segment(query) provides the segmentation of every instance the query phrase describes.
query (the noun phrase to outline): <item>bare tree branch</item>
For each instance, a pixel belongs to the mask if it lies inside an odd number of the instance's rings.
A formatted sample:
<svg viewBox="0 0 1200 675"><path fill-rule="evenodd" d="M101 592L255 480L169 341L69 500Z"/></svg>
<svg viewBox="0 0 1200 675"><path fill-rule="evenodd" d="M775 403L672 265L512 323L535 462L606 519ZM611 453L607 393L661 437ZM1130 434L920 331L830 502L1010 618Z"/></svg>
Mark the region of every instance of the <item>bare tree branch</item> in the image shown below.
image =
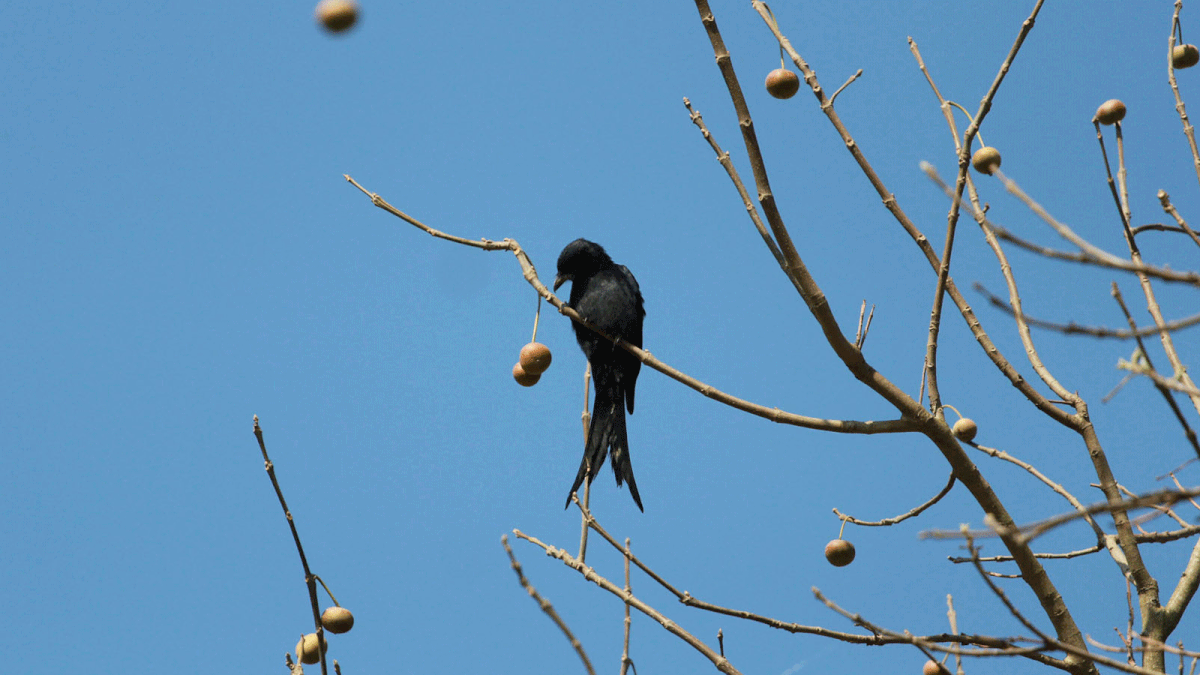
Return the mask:
<svg viewBox="0 0 1200 675"><path fill-rule="evenodd" d="M288 507L278 480L275 474L273 462L269 458L265 444L264 435L259 423L258 417L254 414L253 421L253 431L261 451L264 461L264 465L285 515L301 562L309 595L317 639L317 645L323 645L325 642L323 625L320 616L319 600L316 587L316 576L311 571L292 515ZM324 649L318 649L319 661L321 668L322 675L327 674L327 667Z"/></svg>
<svg viewBox="0 0 1200 675"><path fill-rule="evenodd" d="M1179 229L1163 227L1163 229L1167 229L1173 231L1180 231L1187 234L1197 246L1200 246L1200 236L1188 226L1186 222L1171 202L1169 195L1163 190L1159 190L1157 196L1164 211L1175 219ZM1133 232L1136 235L1141 228L1135 228Z"/></svg>
<svg viewBox="0 0 1200 675"><path fill-rule="evenodd" d="M721 149L715 138L707 128L700 113L694 110L689 99L685 97L683 101L689 112L690 119L697 126L716 154L717 158L732 180L755 227L780 267L786 270L787 265L782 253L760 218L759 214L730 158L729 153ZM793 285L796 280L792 279Z"/></svg>
<svg viewBox="0 0 1200 675"><path fill-rule="evenodd" d="M829 599L817 588L813 586L812 591L817 600L852 622L869 630L880 640L894 640L898 642L917 646L926 652L926 656L933 660L927 651L936 651L954 654L958 656L980 657L1003 656L1022 656L1059 669L1071 671L1071 667L1063 661L1048 656L1042 653L1047 649L1045 645L1024 648L1015 646L1015 642L1031 640L1020 638L1002 638L1001 643L1008 646L992 649L978 649L966 650L940 646L934 641L945 641L943 636L914 636L906 632L902 634L891 631L871 623L859 614L848 612Z"/></svg>
<svg viewBox="0 0 1200 675"><path fill-rule="evenodd" d="M1002 523L1011 526L1012 520L1005 507L976 469L942 419L929 416L925 410L864 364L860 353L847 344L833 322L826 322L821 311L825 306L823 301L814 305L814 296L805 296L810 308L825 330L826 337L854 375L902 411L904 417L918 420L924 425L926 435L935 443L954 469L955 474L964 484L984 510ZM754 6L783 49L802 73L806 82L817 98L821 108L845 142L846 146L883 199L885 205L919 245L933 267L940 270L941 259L934 254L928 242L906 216L870 166L827 99L813 71L782 34L762 2L755 0ZM1083 648L1082 636L1062 598L1040 564L1026 545L1011 537L1004 542L1016 559L1025 581L1035 593L1062 638ZM1055 408L1029 386L1002 356L980 326L959 292L947 281L946 287L985 352L1009 379L1051 417L1072 428L1078 428L1079 422L1069 414ZM705 0L696 1L727 83L732 79L732 65L726 63L728 54L719 38L715 22ZM738 115L744 130L749 119ZM740 88L734 98L736 107L740 98ZM785 256L789 256L788 248L781 243ZM1023 27L1022 36L1029 31Z"/></svg>
<svg viewBox="0 0 1200 675"><path fill-rule="evenodd" d="M1198 180L1200 180L1200 149L1198 149L1193 127L1186 112L1186 107L1179 90L1175 76L1175 69L1172 56L1176 41L1175 37L1180 28L1180 23L1179 19L1182 8L1182 0L1176 0L1174 6L1174 13L1172 19L1172 28L1168 43L1168 81L1176 102L1176 109L1183 125L1183 130L1188 142Z"/></svg>
<svg viewBox="0 0 1200 675"><path fill-rule="evenodd" d="M1027 314L1022 314L1030 326L1051 330L1068 335L1082 335L1099 338L1122 339L1134 339L1159 334L1159 328L1149 328L1113 329L1102 326L1095 327L1078 324L1072 321L1066 324L1057 323L1031 317ZM978 281L971 286L987 299L990 304L1011 316L1013 312L1012 307L1002 298L992 293ZM1187 318L1170 321L1165 324L1165 329L1174 332L1200 324L1200 312Z"/></svg>
<svg viewBox="0 0 1200 675"><path fill-rule="evenodd" d="M1172 490L1162 490L1143 495L1135 499L1123 500L1116 504L1106 502L1096 503L1080 511L1071 512L1017 528L1021 538L1027 542L1055 528L1075 520L1100 513L1113 513L1172 504L1200 495L1200 487L1180 491ZM1008 533L995 520L985 517L990 523L990 529L982 530L973 530L968 533L974 538L994 536L1003 536ZM930 530L919 533L920 538L945 539L958 539L964 536L959 530Z"/></svg>
<svg viewBox="0 0 1200 675"><path fill-rule="evenodd" d="M536 538L514 529L514 535L543 549L547 555L558 559L566 565L580 573L583 577L627 603L631 606L662 625L664 629L682 639L712 662L719 671L728 675L740 675L739 671L734 667L730 661L713 650L700 640L661 613L599 574L592 568L579 561L564 550L545 544Z"/></svg>
<svg viewBox="0 0 1200 675"><path fill-rule="evenodd" d="M1185 436L1192 446L1195 453L1200 457L1200 440L1181 410L1174 397L1170 393L1169 388L1156 381L1154 383L1157 389L1164 398L1167 404L1184 430ZM1124 315L1131 329L1136 333L1137 326L1126 304L1117 284L1112 282L1111 293ZM1136 342L1141 355L1149 369L1156 372L1145 345L1140 336L1136 336Z"/></svg>
<svg viewBox="0 0 1200 675"><path fill-rule="evenodd" d="M563 633L582 661L589 675L595 675L594 669L581 643L575 636L548 600L541 596L523 574L522 566L517 560L507 540L507 535L502 535L501 542L510 560L511 567L517 575L520 584Z"/></svg>
<svg viewBox="0 0 1200 675"><path fill-rule="evenodd" d="M1200 272L1176 272L1167 268L1134 263L1101 250L1080 238L1037 205L1043 219L1049 218L1053 224L1066 229L1072 235L1084 243L1087 248L1078 253L1065 252L1036 244L1015 235L1011 231L989 219L976 215L977 221L1000 238L1024 249L1046 257L1135 273L1143 273L1165 281L1200 286ZM922 161L920 167L948 196L953 197L953 191L936 175L936 170L931 163ZM1037 204L1022 192L1018 192L1030 203Z"/></svg>
<svg viewBox="0 0 1200 675"><path fill-rule="evenodd" d="M1030 623L1008 599L1006 594L994 583L986 572L977 561L977 551L964 527L963 531L967 538L968 545L976 562L976 568L982 578L996 596L1022 624L1034 632L1048 645L1053 646L1079 658L1085 659L1095 664L1100 664L1138 675L1158 675L1162 671L1139 667L1133 664L1125 663L1089 652L1086 648L1064 643L1043 633Z"/></svg>
<svg viewBox="0 0 1200 675"><path fill-rule="evenodd" d="M530 259L518 242L508 238L498 241L485 239L472 240L441 232L426 225L397 209L377 194L368 191L347 174L346 179L370 198L373 204L436 237L490 251L497 250L511 251L516 257L525 279L536 291L562 314L608 339L632 354L648 366L714 400L774 422L827 431L864 434L913 432L918 429L916 423L902 419L882 421L831 420L804 416L757 404L729 395L662 362L645 350L607 335L587 321L555 295L542 283Z"/></svg>
<svg viewBox="0 0 1200 675"><path fill-rule="evenodd" d="M956 481L955 476L951 474L946 485L931 499L901 515L884 519L879 521L864 521L841 513L836 507L831 510L841 519L862 526L888 526L893 525L918 515L938 502L949 493Z"/></svg>

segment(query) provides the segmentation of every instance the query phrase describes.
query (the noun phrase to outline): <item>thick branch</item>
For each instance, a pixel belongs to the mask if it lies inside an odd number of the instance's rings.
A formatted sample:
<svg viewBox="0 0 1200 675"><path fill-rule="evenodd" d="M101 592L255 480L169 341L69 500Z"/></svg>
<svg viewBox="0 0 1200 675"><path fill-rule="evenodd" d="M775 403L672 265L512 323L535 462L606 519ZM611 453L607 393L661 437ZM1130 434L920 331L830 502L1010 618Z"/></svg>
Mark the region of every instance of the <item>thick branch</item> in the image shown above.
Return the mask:
<svg viewBox="0 0 1200 675"><path fill-rule="evenodd" d="M871 386L900 410L903 417L919 420L926 435L936 444L953 468L957 479L962 482L987 514L1001 523L1011 523L1012 519L1003 504L942 420L931 416L917 402L900 392L884 387ZM827 117L844 140L848 149L884 201L885 205L919 245L933 268L940 270L940 258L935 254L925 238L906 216L867 161L829 102L813 71L779 30L762 1L756 0L753 5L786 53L801 72ZM1035 593L1062 640L1086 650L1085 642L1063 599L1026 543L1007 536L1003 542L1017 561L1024 580ZM1027 384L997 350L980 326L959 292L948 280L947 289L984 351L1010 380L1051 417L1072 428L1078 424L1069 414L1056 409ZM1094 667L1081 663L1081 671L1094 672ZM841 357L843 353L835 344L835 349ZM857 377L859 373L847 362Z"/></svg>

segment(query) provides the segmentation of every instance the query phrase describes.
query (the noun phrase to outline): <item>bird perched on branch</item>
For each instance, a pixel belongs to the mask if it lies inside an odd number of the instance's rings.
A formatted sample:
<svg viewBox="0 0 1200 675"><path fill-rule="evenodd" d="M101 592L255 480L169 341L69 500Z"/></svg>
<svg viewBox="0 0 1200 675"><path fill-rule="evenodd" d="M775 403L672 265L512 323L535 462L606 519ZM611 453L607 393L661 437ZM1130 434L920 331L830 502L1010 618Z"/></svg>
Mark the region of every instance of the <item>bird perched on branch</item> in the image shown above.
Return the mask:
<svg viewBox="0 0 1200 675"><path fill-rule="evenodd" d="M625 409L632 415L634 408L634 393L641 362L629 352L581 324L573 323L577 340L591 367L595 393L590 429L586 442L584 456L566 503L587 478L589 485L598 473L606 455L610 454L617 485L628 482L631 496L640 510L644 511L632 470L626 426ZM600 245L584 239L577 239L566 246L557 260L556 290L567 281L573 282L568 303L582 317L610 337L641 347L644 315L643 300L637 281L625 266L615 264Z"/></svg>

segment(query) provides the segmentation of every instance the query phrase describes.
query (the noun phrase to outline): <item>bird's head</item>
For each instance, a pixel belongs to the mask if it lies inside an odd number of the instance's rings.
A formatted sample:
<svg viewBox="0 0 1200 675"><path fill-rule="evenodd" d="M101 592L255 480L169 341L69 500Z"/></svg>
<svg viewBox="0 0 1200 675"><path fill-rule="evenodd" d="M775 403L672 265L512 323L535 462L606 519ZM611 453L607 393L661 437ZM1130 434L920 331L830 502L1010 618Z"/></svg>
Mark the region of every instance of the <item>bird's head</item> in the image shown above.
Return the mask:
<svg viewBox="0 0 1200 675"><path fill-rule="evenodd" d="M553 287L556 291L564 282L591 277L599 270L612 266L613 262L601 246L593 242L580 238L567 245L560 254L557 263L557 273Z"/></svg>

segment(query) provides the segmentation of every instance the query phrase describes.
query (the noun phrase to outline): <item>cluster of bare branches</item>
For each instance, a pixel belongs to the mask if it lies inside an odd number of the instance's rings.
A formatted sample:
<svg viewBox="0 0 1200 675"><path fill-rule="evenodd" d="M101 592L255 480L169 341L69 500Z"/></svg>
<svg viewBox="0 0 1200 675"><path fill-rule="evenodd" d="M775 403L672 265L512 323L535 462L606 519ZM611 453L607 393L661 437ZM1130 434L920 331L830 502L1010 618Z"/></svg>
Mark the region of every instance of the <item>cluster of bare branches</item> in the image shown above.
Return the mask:
<svg viewBox="0 0 1200 675"><path fill-rule="evenodd" d="M1075 674L1097 673L1099 665L1131 673L1164 673L1168 653L1195 670L1200 653L1168 643L1200 585L1200 530L1195 513L1178 511L1180 507L1200 509L1200 489L1186 487L1170 472L1175 488L1138 496L1118 482L1084 398L1057 377L1040 356L1032 328L1052 329L1064 334L1135 340L1137 357L1123 364L1130 376L1148 377L1178 421L1184 439L1199 458L1200 448L1187 404L1200 414L1200 394L1174 344L1171 334L1200 322L1200 315L1167 321L1155 294L1155 282L1200 286L1200 272L1175 270L1143 261L1136 237L1149 230L1183 237L1200 247L1200 238L1161 189L1156 196L1173 225L1133 225L1121 122L1115 121L1116 169L1114 177L1105 136L1108 121L1093 119L1099 147L1127 250L1117 255L1092 244L1061 222L995 165L986 172L1075 250L1060 250L1018 236L995 222L981 199L972 166L973 145L1042 8L1043 0L1036 1L974 113L944 96L914 39L908 46L946 121L958 164L953 180L944 181L930 163L922 168L949 198L943 249L937 251L877 173L838 114L834 98L858 77L857 73L829 97L814 72L784 34L765 2L754 0L753 7L814 96L819 107L892 217L909 237L934 274L921 391L915 398L870 363L862 349L870 320L851 339L839 323L794 242L776 203L748 104L708 0L694 0L734 108L754 186L747 185L690 100L684 99L688 114L725 169L754 226L788 282L795 288L833 351L851 375L896 410L896 418L884 420L834 420L811 417L735 397L674 368L641 348L615 341L649 367L723 404L776 422L829 432L863 434L921 434L944 459L951 470L945 487L931 499L895 517L870 522L833 510L845 524L889 527L919 516L960 484L986 515L985 530L928 531L927 535L962 539L969 554L950 561L973 566L988 589L1002 602L1025 633L1016 637L960 633L952 599L948 597L950 632L924 636L886 628L842 608L814 588L815 598L862 630L854 633L795 623L705 602L672 585L602 527L583 500L576 499L583 522L578 555L518 530L513 532L625 603L625 632L622 672L633 663L629 653L630 610L639 611L695 649L722 673L738 673L720 645L715 649L632 592L629 573L632 566L687 607L783 630L866 645L910 644L936 663L938 654L954 655L957 672L963 672L963 657L1016 657ZM974 443L972 436L948 424L939 380L938 355L943 317L956 311L996 370L1042 415L1072 432L1091 465L1103 502L1088 505L1031 463L1007 451ZM1018 277L1007 257L1006 245L1062 260L1134 275L1154 325L1138 326L1115 281L1111 291L1129 326L1120 330L1035 319L1024 314ZM1086 636L1041 561L1093 555L1108 555L1127 583L1129 619L1118 646L1107 646ZM963 212L975 221L1005 280L1007 297L988 295L1012 320L1034 379L1002 352L949 273ZM983 455L1021 468L1068 504L1065 514L1028 525L1018 525L976 461ZM346 176L373 204L440 239L488 250L507 250L515 256L526 281L561 314L594 329L544 285L525 250L515 240L471 240L441 232L409 216ZM1172 587L1162 589L1142 559L1144 545L1192 541L1191 550ZM595 532L625 558L624 586L605 577L585 562L588 531ZM1076 519L1087 524L1095 538L1068 552L1034 550L1039 535ZM589 672L594 672L582 645L548 601L536 592L505 539L504 544L521 584L568 637ZM1172 66L1167 77L1200 180L1200 155ZM1034 610L1019 607L993 580L997 575L1019 579L1039 603ZM974 541L983 535L997 538L1005 554L982 558ZM1157 367L1143 338L1158 337L1169 368ZM1176 1L1167 56L1176 48L1183 0ZM1175 529L1144 530L1151 518L1171 519ZM1000 562L1015 564L1016 574L1002 574L986 567ZM961 130L957 110L967 115L967 126Z"/></svg>

